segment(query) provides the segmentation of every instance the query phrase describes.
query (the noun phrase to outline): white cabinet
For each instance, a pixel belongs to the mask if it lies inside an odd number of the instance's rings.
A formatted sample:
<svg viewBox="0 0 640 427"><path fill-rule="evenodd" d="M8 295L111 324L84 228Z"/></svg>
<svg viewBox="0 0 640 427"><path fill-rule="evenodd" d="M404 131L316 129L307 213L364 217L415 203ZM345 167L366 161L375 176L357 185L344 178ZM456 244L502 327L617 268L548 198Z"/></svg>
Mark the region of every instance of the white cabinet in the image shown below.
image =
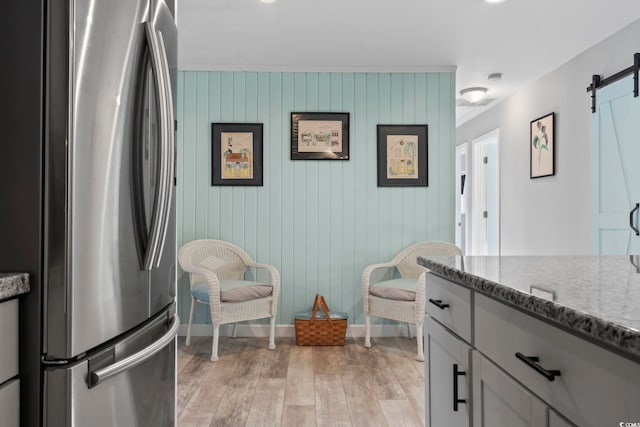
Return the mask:
<svg viewBox="0 0 640 427"><path fill-rule="evenodd" d="M436 427L445 426L468 427L470 423L470 390L471 381L469 373L471 347L463 341L451 334L435 321L426 316L425 321L425 379L428 389L425 394L427 411L426 418L426 426Z"/></svg>
<svg viewBox="0 0 640 427"><path fill-rule="evenodd" d="M0 304L0 385L18 374L18 299L13 299Z"/></svg>
<svg viewBox="0 0 640 427"><path fill-rule="evenodd" d="M547 427L547 408L541 401L477 351L474 351L472 356L473 390L474 407L473 412L473 427L496 427L500 426L519 427Z"/></svg>
<svg viewBox="0 0 640 427"><path fill-rule="evenodd" d="M426 295L426 311L430 317L436 320L450 330L468 342L472 342L471 331L471 290L458 286L451 286L451 283L444 279L431 275L429 275L425 285Z"/></svg>
<svg viewBox="0 0 640 427"><path fill-rule="evenodd" d="M571 423L561 416L556 412L555 411L550 409L549 412L549 422L548 426L551 427L576 427Z"/></svg>
<svg viewBox="0 0 640 427"><path fill-rule="evenodd" d="M442 310L435 310L427 305L427 315L424 323L426 424L431 427L467 426L480 427L503 427L522 426L561 427L576 426L595 427L640 421L640 364L501 302L437 277L431 288L439 301L449 306ZM458 385L455 396L466 401L453 410L454 384ZM462 313L467 313L471 316L468 330ZM465 372L454 380L454 365L458 372ZM456 314L447 311L450 307L457 308ZM428 275L427 283L435 277Z"/></svg>
<svg viewBox="0 0 640 427"><path fill-rule="evenodd" d="M16 379L0 385L0 424L4 427L19 427L19 380Z"/></svg>
<svg viewBox="0 0 640 427"><path fill-rule="evenodd" d="M482 295L475 295L475 347L482 353L537 396L577 425L588 427L615 425L624 420L640 421L640 365L587 341L499 302Z"/></svg>
<svg viewBox="0 0 640 427"><path fill-rule="evenodd" d="M473 427L493 427L497 426L522 427L573 427L575 426L561 416L505 372L477 351L472 351L472 367L473 377L472 394L474 399L473 414Z"/></svg>
<svg viewBox="0 0 640 427"><path fill-rule="evenodd" d="M19 423L19 380L14 378L18 375L18 300L14 299L0 303L0 424L3 427L18 427Z"/></svg>

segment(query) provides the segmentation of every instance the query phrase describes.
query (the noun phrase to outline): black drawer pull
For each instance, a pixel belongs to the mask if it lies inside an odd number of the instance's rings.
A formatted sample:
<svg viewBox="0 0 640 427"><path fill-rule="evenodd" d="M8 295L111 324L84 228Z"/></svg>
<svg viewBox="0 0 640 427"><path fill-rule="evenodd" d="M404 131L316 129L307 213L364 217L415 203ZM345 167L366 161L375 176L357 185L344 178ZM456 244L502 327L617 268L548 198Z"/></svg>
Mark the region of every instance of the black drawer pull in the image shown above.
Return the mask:
<svg viewBox="0 0 640 427"><path fill-rule="evenodd" d="M430 300L428 301L442 310L449 307L449 304L443 304L441 300L428 299Z"/></svg>
<svg viewBox="0 0 640 427"><path fill-rule="evenodd" d="M539 358L535 356L526 356L519 352L515 352L515 356L520 360L550 381L554 381L556 376L561 376L561 372L558 370L547 370L538 364Z"/></svg>
<svg viewBox="0 0 640 427"><path fill-rule="evenodd" d="M458 365L453 363L453 411L456 412L458 411L458 403L466 403L466 399L458 399L458 376L463 376L467 373L463 371L458 371Z"/></svg>

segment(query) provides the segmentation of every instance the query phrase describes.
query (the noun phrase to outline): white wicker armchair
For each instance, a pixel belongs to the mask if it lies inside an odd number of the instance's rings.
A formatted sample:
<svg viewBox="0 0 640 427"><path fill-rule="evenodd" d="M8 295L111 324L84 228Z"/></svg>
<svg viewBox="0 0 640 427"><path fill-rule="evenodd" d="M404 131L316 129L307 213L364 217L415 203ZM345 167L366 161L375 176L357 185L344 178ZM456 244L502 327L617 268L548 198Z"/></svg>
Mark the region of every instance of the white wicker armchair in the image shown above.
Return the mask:
<svg viewBox="0 0 640 427"><path fill-rule="evenodd" d="M270 330L269 349L275 349L275 325L280 285L280 275L275 267L254 262L250 256L240 248L226 241L205 239L188 242L178 252L179 263L183 270L189 274L191 291L191 307L187 332L186 345L190 345L191 329L196 302L209 304L213 328L212 361L218 361L218 342L220 325L242 321L270 317ZM264 269L270 274L270 283L268 284L244 280L244 273L248 267Z"/></svg>
<svg viewBox="0 0 640 427"><path fill-rule="evenodd" d="M422 328L425 311L425 273L427 269L417 264L417 256L440 255L462 255L461 250L455 245L445 242L421 242L412 245L398 253L390 262L370 265L364 269L362 276L362 282L363 302L366 326L365 333L365 347L371 348L371 334L370 317L375 316L416 324L417 352L416 360L424 361L422 337ZM399 271L401 278L371 283L373 271L383 268L395 268Z"/></svg>

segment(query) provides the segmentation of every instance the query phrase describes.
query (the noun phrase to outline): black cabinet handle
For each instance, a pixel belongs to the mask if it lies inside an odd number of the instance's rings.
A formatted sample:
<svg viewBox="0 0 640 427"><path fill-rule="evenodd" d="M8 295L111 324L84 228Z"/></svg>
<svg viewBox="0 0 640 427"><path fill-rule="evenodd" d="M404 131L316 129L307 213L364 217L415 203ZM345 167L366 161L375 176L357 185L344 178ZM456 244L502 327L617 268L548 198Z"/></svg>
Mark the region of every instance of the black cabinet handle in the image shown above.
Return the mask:
<svg viewBox="0 0 640 427"><path fill-rule="evenodd" d="M640 230L635 226L634 225L633 220L633 216L636 211L640 208L640 203L636 203L634 208L630 211L629 218L630 227L635 231L636 236L640 236Z"/></svg>
<svg viewBox="0 0 640 427"><path fill-rule="evenodd" d="M453 411L456 412L458 411L458 403L466 403L466 399L458 399L458 376L465 376L467 372L458 371L458 365L453 363Z"/></svg>
<svg viewBox="0 0 640 427"><path fill-rule="evenodd" d="M519 352L514 353L517 358L543 376L550 381L554 381L556 376L561 376L561 372L558 370L547 370L538 364L539 358L535 356L525 356Z"/></svg>
<svg viewBox="0 0 640 427"><path fill-rule="evenodd" d="M449 307L449 304L443 304L441 300L428 299L430 300L428 301L442 310Z"/></svg>

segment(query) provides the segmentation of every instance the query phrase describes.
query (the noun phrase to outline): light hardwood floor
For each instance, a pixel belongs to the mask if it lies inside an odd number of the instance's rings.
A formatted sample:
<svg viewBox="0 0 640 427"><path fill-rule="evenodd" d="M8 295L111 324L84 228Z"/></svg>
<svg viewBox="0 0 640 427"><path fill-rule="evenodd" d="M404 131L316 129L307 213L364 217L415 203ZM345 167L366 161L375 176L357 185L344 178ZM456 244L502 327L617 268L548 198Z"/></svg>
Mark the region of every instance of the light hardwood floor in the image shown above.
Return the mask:
<svg viewBox="0 0 640 427"><path fill-rule="evenodd" d="M196 426L294 426L424 426L424 364L415 360L415 338L372 338L373 346L370 350L363 347L363 339L347 339L344 347L298 347L292 338L276 339L276 351L267 350L267 338L220 338L218 362L209 362L211 337L193 337L191 347L184 344L184 337L180 337L178 359L178 423L179 427Z"/></svg>

